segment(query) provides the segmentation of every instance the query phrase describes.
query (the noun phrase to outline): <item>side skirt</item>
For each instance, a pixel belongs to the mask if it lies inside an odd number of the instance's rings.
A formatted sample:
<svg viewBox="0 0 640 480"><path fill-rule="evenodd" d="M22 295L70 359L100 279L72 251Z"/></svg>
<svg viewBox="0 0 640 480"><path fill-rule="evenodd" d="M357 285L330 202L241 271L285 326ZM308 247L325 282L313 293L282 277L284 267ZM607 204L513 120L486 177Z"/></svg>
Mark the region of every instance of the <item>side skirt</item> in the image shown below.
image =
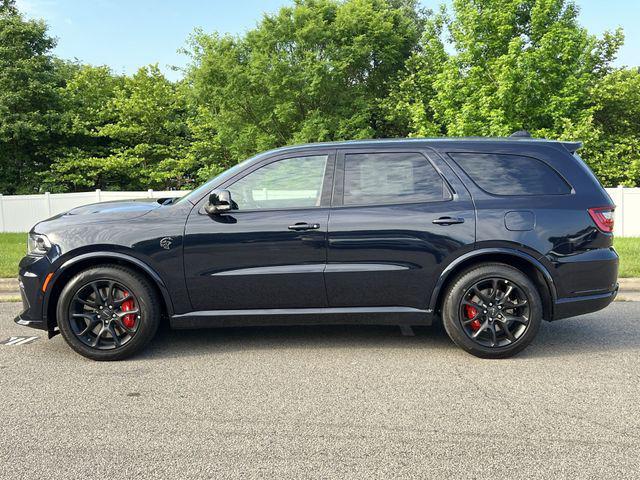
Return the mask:
<svg viewBox="0 0 640 480"><path fill-rule="evenodd" d="M407 307L336 307L330 308L272 309L232 310L200 311L177 315L173 315L170 319L171 327L175 329L191 329L232 326L267 326L335 324L420 325L431 325L433 320L433 312L429 310L423 310Z"/></svg>

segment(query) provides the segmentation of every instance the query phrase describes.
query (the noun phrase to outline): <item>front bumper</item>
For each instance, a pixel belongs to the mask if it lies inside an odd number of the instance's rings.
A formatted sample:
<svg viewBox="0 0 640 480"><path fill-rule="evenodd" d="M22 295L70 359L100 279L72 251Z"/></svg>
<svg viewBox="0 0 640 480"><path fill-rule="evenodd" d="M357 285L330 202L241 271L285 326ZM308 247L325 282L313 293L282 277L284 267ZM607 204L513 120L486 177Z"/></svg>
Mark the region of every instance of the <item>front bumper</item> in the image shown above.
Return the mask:
<svg viewBox="0 0 640 480"><path fill-rule="evenodd" d="M565 298L557 300L554 307L554 320L561 319L598 311L606 307L613 302L617 295L620 286L616 282L614 290L608 292L585 296Z"/></svg>
<svg viewBox="0 0 640 480"><path fill-rule="evenodd" d="M22 312L13 319L17 324L45 330L48 330L46 314L44 310L44 294L42 291L42 285L47 275L51 272L52 266L50 261L47 256L42 257L26 256L20 261L19 275L18 277L23 308Z"/></svg>

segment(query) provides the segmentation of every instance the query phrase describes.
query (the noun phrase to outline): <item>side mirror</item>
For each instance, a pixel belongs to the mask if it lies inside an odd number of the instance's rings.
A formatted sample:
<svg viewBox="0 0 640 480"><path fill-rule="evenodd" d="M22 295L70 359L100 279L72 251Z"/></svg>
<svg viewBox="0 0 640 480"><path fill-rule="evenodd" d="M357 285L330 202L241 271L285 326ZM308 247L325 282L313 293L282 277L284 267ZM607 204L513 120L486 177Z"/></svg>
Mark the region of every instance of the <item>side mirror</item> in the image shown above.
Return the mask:
<svg viewBox="0 0 640 480"><path fill-rule="evenodd" d="M230 192L227 190L215 190L210 193L208 201L204 206L206 212L211 215L215 215L227 212L237 207L233 201L232 201Z"/></svg>

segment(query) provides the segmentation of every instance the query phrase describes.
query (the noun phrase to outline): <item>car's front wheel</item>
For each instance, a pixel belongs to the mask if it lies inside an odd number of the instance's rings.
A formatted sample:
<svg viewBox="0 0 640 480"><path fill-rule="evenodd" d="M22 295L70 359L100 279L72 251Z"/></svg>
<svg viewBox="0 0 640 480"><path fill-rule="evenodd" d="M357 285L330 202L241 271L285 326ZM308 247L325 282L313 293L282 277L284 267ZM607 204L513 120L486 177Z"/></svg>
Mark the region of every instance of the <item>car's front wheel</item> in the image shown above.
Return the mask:
<svg viewBox="0 0 640 480"><path fill-rule="evenodd" d="M484 358L502 358L509 357L521 351L533 340L539 329L542 318L542 304L540 295L535 285L523 272L506 264L492 263L478 265L460 274L450 285L444 300L442 312L443 324L450 338L459 346L473 355Z"/></svg>
<svg viewBox="0 0 640 480"><path fill-rule="evenodd" d="M84 356L96 360L120 360L136 353L143 349L154 336L159 325L161 313L158 295L153 287L145 277L130 269L116 265L105 265L92 268L80 272L70 279L61 292L57 307L57 316L58 326L65 340L75 351Z"/></svg>

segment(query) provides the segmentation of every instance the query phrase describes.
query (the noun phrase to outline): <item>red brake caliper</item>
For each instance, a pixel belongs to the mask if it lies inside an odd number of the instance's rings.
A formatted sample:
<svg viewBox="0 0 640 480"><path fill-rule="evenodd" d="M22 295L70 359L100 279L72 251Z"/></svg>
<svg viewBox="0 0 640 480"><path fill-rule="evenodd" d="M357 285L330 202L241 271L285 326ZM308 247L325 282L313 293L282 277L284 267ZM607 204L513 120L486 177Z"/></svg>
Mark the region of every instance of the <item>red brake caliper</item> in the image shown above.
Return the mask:
<svg viewBox="0 0 640 480"><path fill-rule="evenodd" d="M468 305L465 305L465 316L469 319L470 319L474 318L477 314L478 313L476 308L472 306ZM475 331L479 330L481 326L480 320L476 319L470 323L470 325L471 329Z"/></svg>
<svg viewBox="0 0 640 480"><path fill-rule="evenodd" d="M124 326L130 329L134 327L136 319L136 314L130 314L124 316L122 320ZM122 311L126 312L132 310L134 307L134 303L133 298L129 298L129 299L123 302L121 306ZM125 297L129 295L128 291L124 291L123 294Z"/></svg>

